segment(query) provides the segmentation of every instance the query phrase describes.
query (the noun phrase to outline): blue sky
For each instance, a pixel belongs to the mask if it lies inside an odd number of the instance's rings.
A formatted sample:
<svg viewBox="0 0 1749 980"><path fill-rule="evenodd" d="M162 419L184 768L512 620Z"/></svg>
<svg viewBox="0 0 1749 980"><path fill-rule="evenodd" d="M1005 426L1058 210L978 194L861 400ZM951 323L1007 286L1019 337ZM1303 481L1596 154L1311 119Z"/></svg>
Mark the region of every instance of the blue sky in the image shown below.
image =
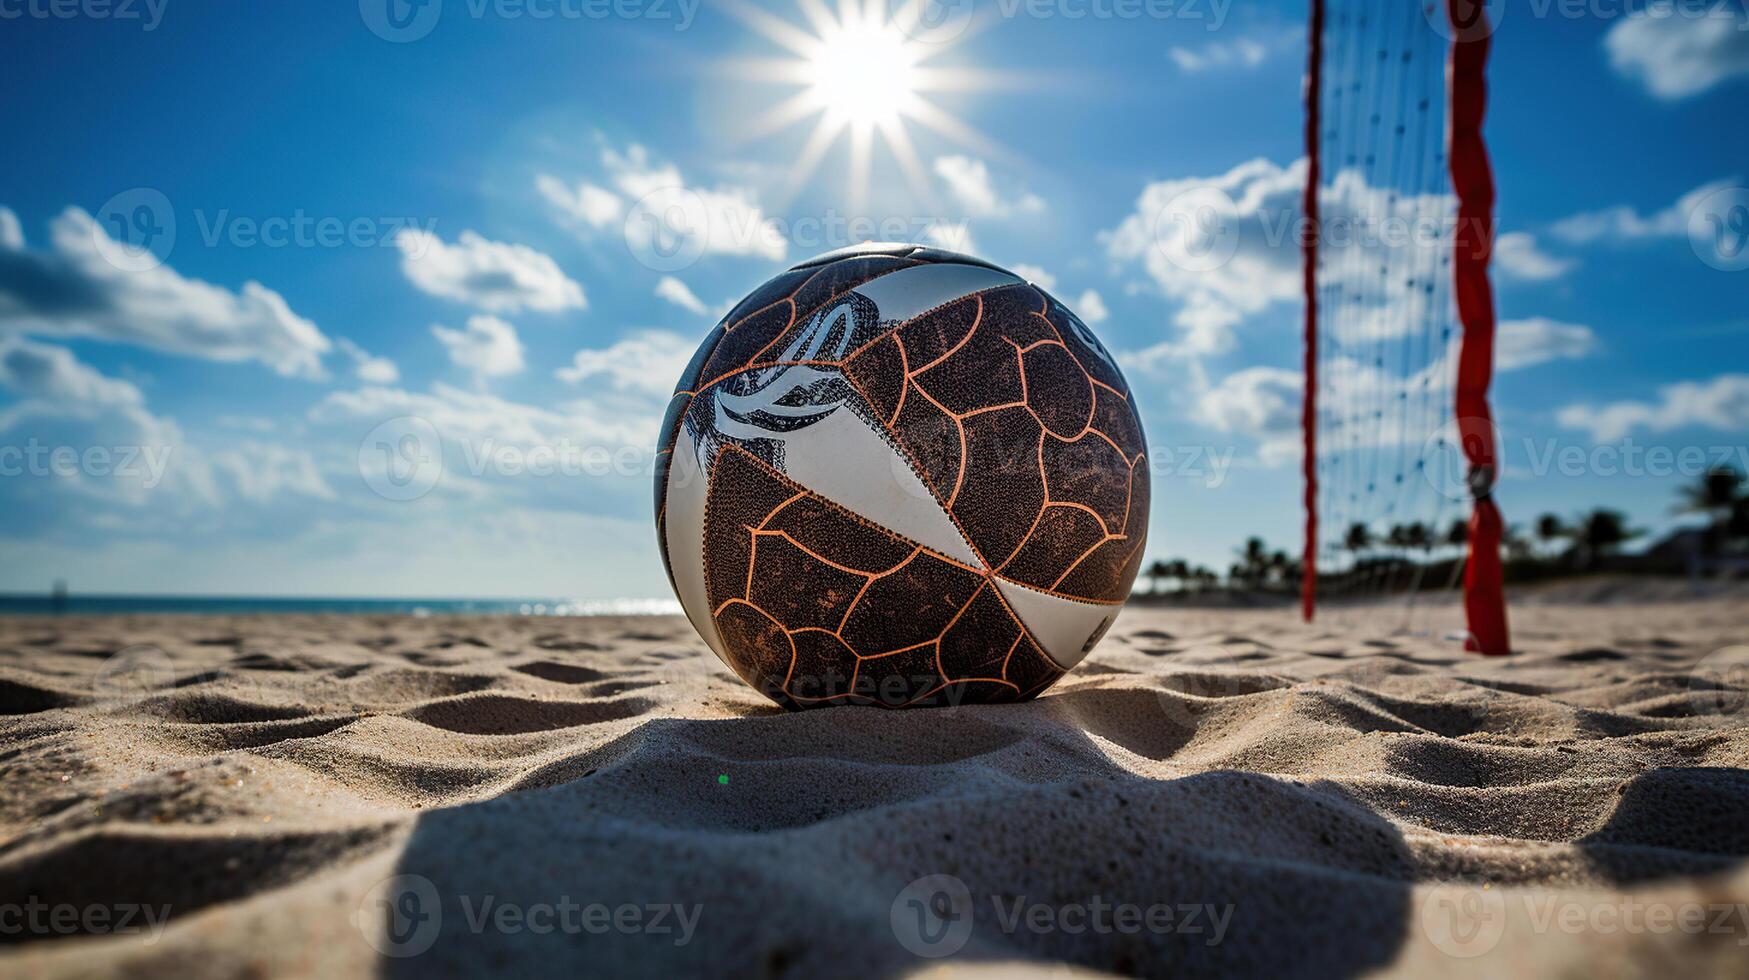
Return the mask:
<svg viewBox="0 0 1749 980"><path fill-rule="evenodd" d="M1297 540L1298 304L1289 298L1298 256L1246 240L1235 277L1186 274L1136 238L1167 191L1213 185L1259 207L1290 206L1300 145L1304 4L971 1L969 26L925 64L970 84L926 98L971 132L908 125L921 182L877 142L862 195L842 135L802 180L793 171L812 119L748 139L754 119L799 89L764 77L786 53L756 13L805 27L800 7L669 0L594 7L575 0L429 0L404 31L388 25L382 0L340 5L191 3L49 6L0 1L0 229L0 590L38 591L60 576L82 591L463 596L650 597L666 595L649 513L648 458L664 395L692 347L726 306L786 265L859 238L847 215L1021 268L1081 312L1125 363L1157 454L1150 552L1225 566L1236 543L1254 532L1290 549ZM1749 132L1738 124L1749 87L1749 17L1738 2L1709 15L1649 16L1642 4L1593 1L1575 18L1546 3L1509 7L1495 36L1489 136L1500 187L1499 307L1514 355L1495 386L1508 463L1499 496L1510 521L1610 504L1649 528L1666 528L1685 466L1749 452L1749 274L1690 224L1749 202ZM701 208L705 224L673 263L643 247L637 218L650 201ZM401 448L434 438L444 467L432 487L383 480Z"/></svg>

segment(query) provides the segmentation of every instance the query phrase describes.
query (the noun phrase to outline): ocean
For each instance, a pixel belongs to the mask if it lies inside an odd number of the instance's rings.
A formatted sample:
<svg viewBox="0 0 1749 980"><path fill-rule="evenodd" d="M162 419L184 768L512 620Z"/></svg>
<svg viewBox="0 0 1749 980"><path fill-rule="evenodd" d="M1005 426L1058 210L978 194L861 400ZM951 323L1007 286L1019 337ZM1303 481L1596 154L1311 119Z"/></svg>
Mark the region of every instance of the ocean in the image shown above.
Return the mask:
<svg viewBox="0 0 1749 980"><path fill-rule="evenodd" d="M653 615L680 614L681 608L674 599L622 599L600 600L550 599L472 599L131 595L76 594L60 597L45 593L0 593L0 615L209 614L217 615L260 614L433 615L583 616L602 615Z"/></svg>

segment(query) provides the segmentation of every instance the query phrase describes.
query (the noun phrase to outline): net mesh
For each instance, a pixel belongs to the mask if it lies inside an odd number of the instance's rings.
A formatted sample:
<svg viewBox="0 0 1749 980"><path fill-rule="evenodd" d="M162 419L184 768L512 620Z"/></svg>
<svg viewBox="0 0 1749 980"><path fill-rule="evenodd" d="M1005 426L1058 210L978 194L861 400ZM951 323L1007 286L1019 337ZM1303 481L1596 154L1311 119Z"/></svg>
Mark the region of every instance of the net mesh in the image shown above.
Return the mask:
<svg viewBox="0 0 1749 980"><path fill-rule="evenodd" d="M1446 137L1446 58L1450 43L1432 11L1418 0L1326 0L1322 14L1316 142L1321 162L1316 190L1320 221L1313 268L1315 354L1316 601L1332 611L1389 595L1401 601L1367 606L1400 611L1407 624L1457 629L1463 620L1425 612L1452 606L1421 601L1429 591L1457 588L1469 501L1464 460L1451 419L1460 330L1451 288L1457 204L1448 172Z"/></svg>

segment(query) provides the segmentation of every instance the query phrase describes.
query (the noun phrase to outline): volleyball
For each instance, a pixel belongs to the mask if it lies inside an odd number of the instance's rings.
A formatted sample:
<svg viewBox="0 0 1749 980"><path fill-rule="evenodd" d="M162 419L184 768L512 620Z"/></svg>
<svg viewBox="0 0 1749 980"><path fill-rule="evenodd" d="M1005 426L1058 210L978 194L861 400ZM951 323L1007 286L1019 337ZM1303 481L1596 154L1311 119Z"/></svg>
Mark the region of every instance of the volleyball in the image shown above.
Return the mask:
<svg viewBox="0 0 1749 980"><path fill-rule="evenodd" d="M704 642L745 682L788 709L860 703L891 707L1014 701L1035 697L1077 664L1111 626L1137 575L1146 539L1150 495L1144 436L1129 389L1114 359L1078 317L1043 288L986 261L918 244L866 244L817 256L774 277L733 308L704 339L676 385L659 436L654 498L659 543L673 590Z"/></svg>

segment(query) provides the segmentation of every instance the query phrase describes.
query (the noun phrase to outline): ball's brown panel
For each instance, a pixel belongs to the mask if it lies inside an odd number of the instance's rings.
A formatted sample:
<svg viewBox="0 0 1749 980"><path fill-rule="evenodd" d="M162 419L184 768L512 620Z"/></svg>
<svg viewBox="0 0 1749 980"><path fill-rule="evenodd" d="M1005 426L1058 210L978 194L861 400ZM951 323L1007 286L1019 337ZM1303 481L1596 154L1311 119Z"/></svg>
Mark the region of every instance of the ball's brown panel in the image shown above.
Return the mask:
<svg viewBox="0 0 1749 980"><path fill-rule="evenodd" d="M1088 510L1069 505L1053 504L1044 509L1036 525L1027 533L1025 542L999 571L1008 579L1042 589L1054 591L1067 569L1062 559L1064 555L1078 556L1087 553L1110 537L1100 519Z"/></svg>
<svg viewBox="0 0 1749 980"><path fill-rule="evenodd" d="M1007 658L1002 679L1015 687L1021 698L1030 697L1051 684L1064 673L1062 669L1043 652L1029 636L1023 636L1018 646Z"/></svg>
<svg viewBox="0 0 1749 980"><path fill-rule="evenodd" d="M1082 505L1094 512L1110 533L1120 533L1124 530L1131 497L1132 473L1129 462L1109 443L1093 433L1068 442L1046 437L1040 449L1052 501Z"/></svg>
<svg viewBox="0 0 1749 980"><path fill-rule="evenodd" d="M717 456L706 498L703 547L706 596L713 611L732 598L747 599L747 580L753 554L753 530L763 527L766 520L797 493L796 489L739 447L725 447Z"/></svg>
<svg viewBox="0 0 1749 980"><path fill-rule="evenodd" d="M966 437L968 453L962 481L951 499L951 511L987 563L999 567L1020 547L1034 517L1046 504L1046 490L1039 452L1041 426L1036 418L1024 406L969 415L961 424Z"/></svg>
<svg viewBox="0 0 1749 980"><path fill-rule="evenodd" d="M1044 315L1051 324L1057 336L1075 356L1083 368L1095 382L1127 394L1127 387L1112 358L1081 320L1051 297Z"/></svg>
<svg viewBox="0 0 1749 980"><path fill-rule="evenodd" d="M1057 585L1057 592L1072 596L1096 596L1111 589L1111 583L1121 583L1125 593L1133 583L1136 574L1131 567L1138 558L1142 542L1113 537L1107 539L1093 550L1079 558Z"/></svg>
<svg viewBox="0 0 1749 980"><path fill-rule="evenodd" d="M1065 438L1072 438L1081 433L1092 419L1095 399L1094 387L1079 365L1064 347L1056 344L1041 344L1026 351L1023 360L1027 389L1027 403L1040 422L1055 435Z"/></svg>
<svg viewBox="0 0 1749 980"><path fill-rule="evenodd" d="M994 584L986 581L965 610L943 635L940 646L942 671L951 680L1002 677L1007 662L1024 633L1000 597Z"/></svg>
<svg viewBox="0 0 1749 980"><path fill-rule="evenodd" d="M984 580L981 574L927 552L921 552L904 565L873 580L845 622L841 635L862 655L871 656L934 641L974 595Z"/></svg>
<svg viewBox="0 0 1749 980"><path fill-rule="evenodd" d="M822 561L815 553L807 551L785 532L761 531L754 529L750 531L753 541L752 573L749 583L751 601L786 627L792 629L815 628L835 631L844 621L851 606L867 582L866 575Z"/></svg>
<svg viewBox="0 0 1749 980"><path fill-rule="evenodd" d="M714 618L718 632L727 648L736 651L734 667L744 681L774 699L780 696L795 657L795 653L788 632L762 610L743 601L734 601L719 609Z"/></svg>
<svg viewBox="0 0 1749 980"><path fill-rule="evenodd" d="M956 419L926 397L912 383L899 409L896 421L890 426L911 459L920 469L925 483L933 489L944 505L959 482L965 447L962 428Z"/></svg>
<svg viewBox="0 0 1749 980"><path fill-rule="evenodd" d="M886 705L901 705L911 703L942 687L947 683L938 669L935 644L931 643L860 661L852 690L858 697Z"/></svg>
<svg viewBox="0 0 1749 980"><path fill-rule="evenodd" d="M828 503L816 495L808 494L780 509L767 523L767 529L809 542L809 548L826 561L862 569L883 571L894 568L911 557L917 549L916 545Z"/></svg>
<svg viewBox="0 0 1749 980"><path fill-rule="evenodd" d="M892 426L908 385L908 366L903 348L895 336L889 334L865 347L846 362L845 371L869 402L872 409L883 423Z"/></svg>
<svg viewBox="0 0 1749 980"><path fill-rule="evenodd" d="M979 294L949 303L913 318L900 326L898 337L904 346L910 372L913 376L937 362L970 336L981 319L984 294Z"/></svg>
<svg viewBox="0 0 1749 980"><path fill-rule="evenodd" d="M793 703L822 702L843 698L851 692L859 662L853 650L834 633L822 630L802 630L791 635L797 655L787 683L779 692L779 700Z"/></svg>
<svg viewBox="0 0 1749 980"><path fill-rule="evenodd" d="M868 522L797 485L745 450L728 444L719 453L708 490L706 512L707 592L723 642L742 678L783 705L803 707L847 701L887 705L1012 700L1034 693L1062 671L1039 663L1021 624L1004 604L986 572L959 563ZM1024 685L1007 677L1017 666Z"/></svg>

